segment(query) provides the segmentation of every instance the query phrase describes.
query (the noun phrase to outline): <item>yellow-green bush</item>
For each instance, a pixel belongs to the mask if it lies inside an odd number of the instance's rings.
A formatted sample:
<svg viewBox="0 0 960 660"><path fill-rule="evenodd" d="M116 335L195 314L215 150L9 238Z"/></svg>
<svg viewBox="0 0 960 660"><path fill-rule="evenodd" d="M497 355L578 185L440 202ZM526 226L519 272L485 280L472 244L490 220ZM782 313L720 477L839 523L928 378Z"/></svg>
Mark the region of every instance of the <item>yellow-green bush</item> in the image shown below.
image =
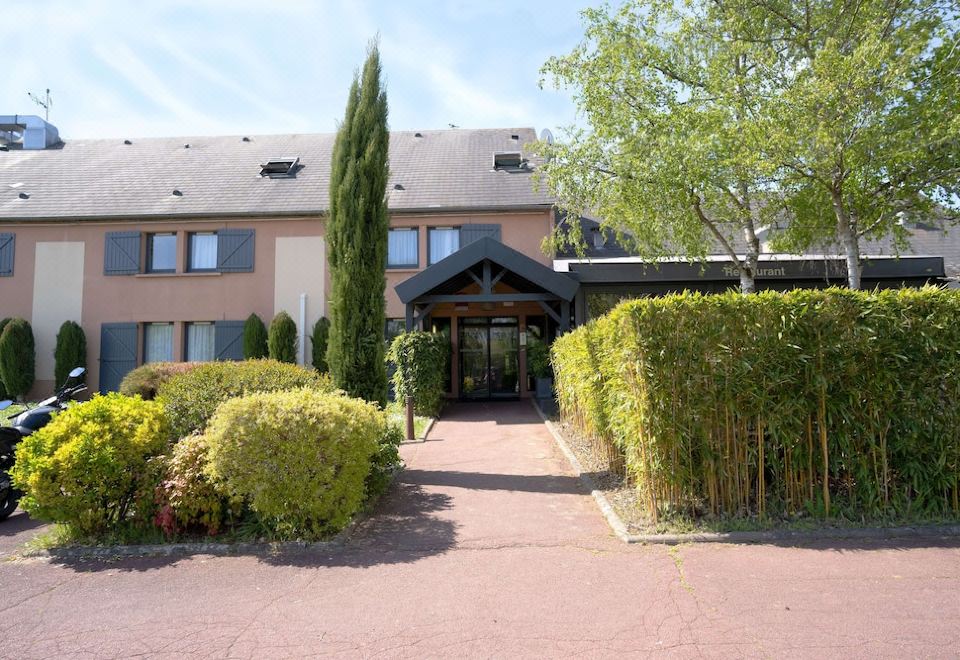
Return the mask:
<svg viewBox="0 0 960 660"><path fill-rule="evenodd" d="M562 416L586 435L608 441L617 449L652 521L675 513L734 517L839 513L853 517L958 514L960 458L960 292L931 288L866 292L836 289L780 293L704 295L688 294L631 301L554 342L552 355Z"/></svg>
<svg viewBox="0 0 960 660"><path fill-rule="evenodd" d="M191 435L176 443L165 463L164 476L156 491L156 502L158 507L154 522L168 535L193 532L215 535L223 529L228 520L240 513L240 503L234 498L230 498L222 483L213 479L207 473L209 448L203 435Z"/></svg>
<svg viewBox="0 0 960 660"><path fill-rule="evenodd" d="M169 430L165 412L159 404L112 393L74 406L56 415L48 425L22 440L17 449L15 465L11 473L15 485L25 493L20 505L33 516L45 520L68 524L77 532L84 535L102 533L129 521L147 523L152 509L153 492L161 472L155 460L167 449Z"/></svg>
<svg viewBox="0 0 960 660"><path fill-rule="evenodd" d="M307 387L319 391L334 391L329 376L300 366L269 360L248 360L236 362L214 362L206 363L161 383L157 393L157 400L161 401L167 410L175 437L181 438L203 429L219 405L228 399L256 392L268 392Z"/></svg>
<svg viewBox="0 0 960 660"><path fill-rule="evenodd" d="M315 538L340 529L361 506L365 496L365 481L371 470L371 461L386 430L386 416L375 405L336 394L301 389L291 391L253 394L229 400L220 405L210 421L205 436L209 449L207 474L213 479L222 482L231 495L241 498L279 538Z"/></svg>

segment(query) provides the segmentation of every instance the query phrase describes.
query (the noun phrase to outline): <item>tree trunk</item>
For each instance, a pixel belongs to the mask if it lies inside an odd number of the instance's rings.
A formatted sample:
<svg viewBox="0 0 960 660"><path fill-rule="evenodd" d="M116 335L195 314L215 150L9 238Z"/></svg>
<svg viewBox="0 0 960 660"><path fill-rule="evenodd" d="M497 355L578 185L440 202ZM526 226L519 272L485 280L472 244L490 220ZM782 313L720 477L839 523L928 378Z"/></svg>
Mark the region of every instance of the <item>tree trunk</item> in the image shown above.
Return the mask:
<svg viewBox="0 0 960 660"><path fill-rule="evenodd" d="M831 192L837 223L837 234L845 252L848 277L848 288L856 290L861 289L861 275L860 248L856 228L853 224L850 217L843 204L841 194L835 190Z"/></svg>
<svg viewBox="0 0 960 660"><path fill-rule="evenodd" d="M741 182L739 188L743 217L743 231L747 249L740 269L741 293L756 293L756 278L760 249L760 244L755 230L754 211L752 207L748 184Z"/></svg>

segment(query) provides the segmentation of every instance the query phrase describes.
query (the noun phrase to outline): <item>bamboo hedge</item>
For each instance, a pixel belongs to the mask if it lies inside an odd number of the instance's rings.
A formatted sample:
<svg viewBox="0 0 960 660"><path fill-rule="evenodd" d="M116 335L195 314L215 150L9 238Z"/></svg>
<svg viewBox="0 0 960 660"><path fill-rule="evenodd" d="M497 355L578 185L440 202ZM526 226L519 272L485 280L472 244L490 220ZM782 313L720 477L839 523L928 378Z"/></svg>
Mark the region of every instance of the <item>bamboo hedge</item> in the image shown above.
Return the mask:
<svg viewBox="0 0 960 660"><path fill-rule="evenodd" d="M630 301L554 342L552 352L561 416L578 430L619 456L652 523L678 515L750 518L842 515L851 518L955 516L960 508L960 292L931 287L873 292L838 289L711 295L692 293Z"/></svg>

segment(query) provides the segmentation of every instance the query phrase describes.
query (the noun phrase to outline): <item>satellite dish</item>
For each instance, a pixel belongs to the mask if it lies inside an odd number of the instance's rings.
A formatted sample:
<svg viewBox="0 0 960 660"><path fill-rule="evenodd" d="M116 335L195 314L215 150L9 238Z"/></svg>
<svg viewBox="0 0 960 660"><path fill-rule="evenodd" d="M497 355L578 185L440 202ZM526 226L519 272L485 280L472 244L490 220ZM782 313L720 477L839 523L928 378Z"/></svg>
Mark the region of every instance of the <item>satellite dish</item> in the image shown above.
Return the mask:
<svg viewBox="0 0 960 660"><path fill-rule="evenodd" d="M540 140L548 144L552 145L554 142L554 137L552 132L549 129L545 128L540 132Z"/></svg>

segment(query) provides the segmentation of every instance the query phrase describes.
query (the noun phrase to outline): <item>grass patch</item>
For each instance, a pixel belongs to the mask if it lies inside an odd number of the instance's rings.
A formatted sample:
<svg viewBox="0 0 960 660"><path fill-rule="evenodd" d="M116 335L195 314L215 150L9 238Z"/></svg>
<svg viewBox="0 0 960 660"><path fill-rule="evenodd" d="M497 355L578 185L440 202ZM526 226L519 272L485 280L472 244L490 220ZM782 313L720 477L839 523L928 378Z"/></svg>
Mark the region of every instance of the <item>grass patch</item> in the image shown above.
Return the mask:
<svg viewBox="0 0 960 660"><path fill-rule="evenodd" d="M397 423L405 432L406 426L406 413L404 405L400 402L392 402L386 407L386 411L390 417L391 421ZM414 422L415 435L417 439L422 439L432 418L415 415Z"/></svg>
<svg viewBox="0 0 960 660"><path fill-rule="evenodd" d="M28 409L28 407L33 407L37 404L31 404L27 405L15 403L2 411L0 411L0 426L11 426L14 420L11 417L19 414Z"/></svg>

